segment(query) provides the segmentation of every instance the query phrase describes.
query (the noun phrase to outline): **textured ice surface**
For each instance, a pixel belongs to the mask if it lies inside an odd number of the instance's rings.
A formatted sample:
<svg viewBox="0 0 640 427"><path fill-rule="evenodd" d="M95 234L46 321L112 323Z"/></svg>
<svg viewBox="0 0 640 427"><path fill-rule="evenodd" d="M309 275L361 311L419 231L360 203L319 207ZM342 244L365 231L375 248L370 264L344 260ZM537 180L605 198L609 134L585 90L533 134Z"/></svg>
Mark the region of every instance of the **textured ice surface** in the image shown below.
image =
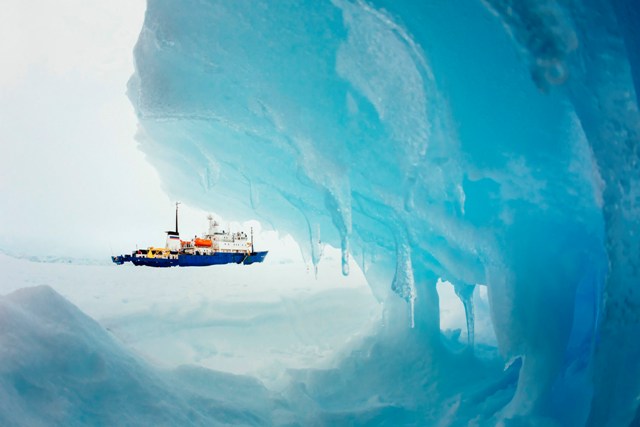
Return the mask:
<svg viewBox="0 0 640 427"><path fill-rule="evenodd" d="M236 374L249 374L269 383L278 382L287 367L298 369L326 365L332 361L336 351L361 334L366 334L380 317L380 308L373 298L362 276L357 270L347 280L341 276L339 258L331 261L332 268L319 274L318 280L299 263L281 264L256 264L250 268L234 265L203 269L146 269L127 267L32 262L0 255L0 268L3 280L0 284L0 295L28 286L49 286L73 303L107 329L123 344L151 363L168 368L189 364Z"/></svg>
<svg viewBox="0 0 640 427"><path fill-rule="evenodd" d="M277 389L287 382L287 370L331 366L337 352L367 333L380 317L380 309L356 266L348 279L341 276L339 252L334 250L330 270L319 273L317 279L299 263L254 265L249 268L235 265L198 269L149 269L126 266L37 262L0 255L0 426L64 425L283 425L299 417L277 393L267 391L262 383Z"/></svg>
<svg viewBox="0 0 640 427"><path fill-rule="evenodd" d="M0 424L8 426L87 425L255 425L284 424L292 419L286 404L273 395L253 378L211 371L193 366L184 366L172 371L162 371L150 366L126 349L96 322L47 286L20 289L0 299Z"/></svg>
<svg viewBox="0 0 640 427"><path fill-rule="evenodd" d="M0 269L3 273L0 302L0 424L5 425L108 425L185 424L282 425L290 422L319 425L401 423L420 424L440 419L443 413L460 406L460 392L473 399L488 392L496 394L494 380L501 377L501 362L475 359L464 350L465 342L458 328L464 324L464 309L447 283L441 291L443 332L453 353L439 349L434 355L430 343L414 339L416 329L404 328L400 334L366 337L379 322L379 307L362 281L355 281L359 269L352 265L352 278L341 278L339 258L327 259L317 281L311 273L294 274L299 265L269 266L251 274L246 267L233 266L217 269L168 270L36 262L0 256ZM513 392L513 379L506 375L500 386L499 399ZM476 352L491 350L481 346L487 342L480 333ZM412 371L397 362L399 348ZM477 295L478 316L482 315L482 295Z"/></svg>
<svg viewBox="0 0 640 427"><path fill-rule="evenodd" d="M253 379L223 377L207 371L174 374L192 382L187 388L140 362L95 323L46 287L20 291L0 300L2 424L91 423L125 423L156 424L160 416L174 424L225 422L235 424L280 424L296 419L302 424L519 425L622 426L638 423L640 384L640 248L638 238L640 217L639 10L636 0L535 1L479 0L474 2L387 0L280 1L150 0L135 54L136 68L128 92L139 116L141 145L172 197L238 220L256 218L294 236L312 267L353 274L355 260L385 311L375 333L344 349L343 356L317 370L302 362L280 386L281 397L275 398ZM145 317L130 338L153 338L153 332L179 342L165 315L197 329L200 316L211 320L211 311L185 303L185 311ZM451 307L439 301L444 281L451 283L466 316L456 327L443 317ZM299 327L302 318L335 318L335 296L310 298L319 310L279 326ZM191 334L182 342L203 365L223 363ZM323 351L304 345L292 360L322 359ZM326 243L341 250L341 263L323 265ZM219 401L230 393L208 388L219 383L241 392L236 402ZM367 313L366 305L356 295L344 302ZM121 334L129 322L112 322ZM487 332L487 311L491 316L492 333Z"/></svg>
<svg viewBox="0 0 640 427"><path fill-rule="evenodd" d="M487 0L463 3L447 1L243 1L149 0L145 23L135 50L137 72L130 81L129 94L139 116L141 146L158 170L169 193L196 206L238 219L256 217L294 235L309 261L322 268L322 246L327 243L342 249L342 273L349 274L349 256L361 266L377 299L385 304L385 318L378 334L336 368L334 382L329 371L300 379L300 396L326 422L440 422L444 425L464 425L470 420L491 425L506 419L515 423L575 425L628 425L634 419L640 388L640 327L638 190L640 186L638 90L634 84L640 81L638 3L632 0L540 1ZM462 352L441 342L437 279L451 281L466 306L469 333L473 324L472 286L486 285L493 327L501 356ZM509 365L504 375L495 370L495 363Z"/></svg>

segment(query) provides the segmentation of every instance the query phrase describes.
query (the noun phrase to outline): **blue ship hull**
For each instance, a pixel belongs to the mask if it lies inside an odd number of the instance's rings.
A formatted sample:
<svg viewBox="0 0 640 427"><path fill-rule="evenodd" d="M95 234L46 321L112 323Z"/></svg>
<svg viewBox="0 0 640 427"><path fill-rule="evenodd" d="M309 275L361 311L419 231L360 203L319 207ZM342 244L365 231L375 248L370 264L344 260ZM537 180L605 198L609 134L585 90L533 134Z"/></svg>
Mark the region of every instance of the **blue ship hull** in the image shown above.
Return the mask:
<svg viewBox="0 0 640 427"><path fill-rule="evenodd" d="M248 254L242 253L230 253L218 252L212 255L201 255L179 254L177 259L155 258L149 258L145 256L127 255L116 256L112 257L113 262L120 265L126 262L130 262L137 266L162 267L172 267L176 266L183 267L217 265L234 263L248 265L255 263L260 263L264 261L268 251L254 252Z"/></svg>

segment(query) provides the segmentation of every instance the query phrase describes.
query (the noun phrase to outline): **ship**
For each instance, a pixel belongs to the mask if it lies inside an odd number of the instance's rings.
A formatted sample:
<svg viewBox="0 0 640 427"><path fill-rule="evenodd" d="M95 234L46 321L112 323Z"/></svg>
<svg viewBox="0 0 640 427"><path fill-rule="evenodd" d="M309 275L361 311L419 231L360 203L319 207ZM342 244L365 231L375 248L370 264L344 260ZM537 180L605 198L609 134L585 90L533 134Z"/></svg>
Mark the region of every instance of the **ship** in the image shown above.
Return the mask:
<svg viewBox="0 0 640 427"><path fill-rule="evenodd" d="M178 228L178 203L176 203L175 230L166 231L167 236L165 247L149 247L145 249L137 249L130 254L111 256L113 263L120 265L130 262L136 266L161 267L187 267L216 265L233 263L247 265L263 262L269 251L254 251L253 228L249 237L245 232L232 232L222 229L219 223L215 221L212 215L208 215L209 226L207 232L190 240L181 240Z"/></svg>

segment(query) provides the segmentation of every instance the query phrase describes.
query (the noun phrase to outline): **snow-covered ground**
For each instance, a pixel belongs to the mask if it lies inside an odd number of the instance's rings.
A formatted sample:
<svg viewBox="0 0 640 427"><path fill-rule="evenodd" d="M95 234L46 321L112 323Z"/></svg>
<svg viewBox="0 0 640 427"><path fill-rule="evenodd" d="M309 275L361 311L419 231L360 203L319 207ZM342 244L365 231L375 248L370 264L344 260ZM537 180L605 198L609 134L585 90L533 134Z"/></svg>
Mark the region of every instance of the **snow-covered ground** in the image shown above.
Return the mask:
<svg viewBox="0 0 640 427"><path fill-rule="evenodd" d="M451 396L462 392L474 399L504 400L512 394L512 379L500 379L500 362L493 357L484 362L463 351L466 333L463 307L448 283L438 283L443 341L452 350L434 349L407 325L397 338L386 335L382 304L377 303L359 268L352 261L350 276L342 276L339 250L327 247L317 277L299 260L290 260L276 249L265 264L158 269L67 258L19 258L0 253L0 425L146 425L153 422L162 425L306 425L384 424L390 420L411 423L436 419L449 409ZM477 354L484 354L491 331L487 329L486 293L479 288L474 297L476 308ZM482 387L492 389L494 382L507 381L500 395L487 394ZM455 411L476 411L453 402ZM398 359L406 360L413 368L406 370ZM467 382L486 386L466 387Z"/></svg>
<svg viewBox="0 0 640 427"><path fill-rule="evenodd" d="M190 425L197 426L290 424L293 415L285 402L269 391L256 379L186 365L173 370L159 369L133 353L96 322L47 285L20 289L0 298L0 426L58 426L112 425L127 426L158 425Z"/></svg>
<svg viewBox="0 0 640 427"><path fill-rule="evenodd" d="M340 274L340 268L329 260L316 279L301 263L263 264L249 266L227 265L204 268L160 269L136 267L130 264L122 266L40 262L0 255L0 295L25 287L47 285L74 304L85 313L96 320L126 346L135 350L140 356L153 364L164 367L192 364L237 374L249 374L267 381L276 379L287 368L303 368L321 365L330 361L332 354L356 336L367 332L380 316L380 305L374 300L362 275L354 268L355 274L346 278Z"/></svg>

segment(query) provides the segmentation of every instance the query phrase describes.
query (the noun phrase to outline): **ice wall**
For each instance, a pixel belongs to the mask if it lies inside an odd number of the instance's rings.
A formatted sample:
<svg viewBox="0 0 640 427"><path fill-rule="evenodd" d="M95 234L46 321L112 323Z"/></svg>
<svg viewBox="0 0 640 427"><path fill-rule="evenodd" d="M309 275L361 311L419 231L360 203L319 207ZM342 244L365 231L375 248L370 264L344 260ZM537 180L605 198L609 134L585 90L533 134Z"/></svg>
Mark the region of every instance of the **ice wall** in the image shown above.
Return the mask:
<svg viewBox="0 0 640 427"><path fill-rule="evenodd" d="M640 66L638 55L640 9L637 2L623 0L613 2L589 1L580 3L526 2L513 9L507 2L491 1L492 7L519 44L530 67L533 78L540 87L548 90L554 85L560 85L574 109L589 142L601 178L605 241L609 269L604 292L603 316L593 365L595 390L588 425L626 425L632 420L640 391L640 366L637 362L640 346L628 337L640 334L639 310L640 296L637 288L640 283L637 233L640 228L638 206L640 121L638 106ZM535 26L525 27L521 22L535 22Z"/></svg>
<svg viewBox="0 0 640 427"><path fill-rule="evenodd" d="M505 362L521 361L517 390L508 405L496 410L498 419L552 419L564 425L623 425L633 418L640 385L637 360L640 348L627 338L638 335L638 176L638 98L633 84L638 81L638 6L631 1L474 1L461 4L449 1L205 1L149 0L145 23L135 49L136 71L129 84L129 95L139 115L141 147L162 175L164 187L172 196L237 219L255 217L293 235L302 245L307 259L317 266L325 243L343 248L343 273L348 274L347 258L352 255L363 269L375 294L387 307L386 329L399 332L412 326L430 351L436 349L440 332L435 285L438 277L453 283L462 291L477 283L488 287L494 329Z"/></svg>

